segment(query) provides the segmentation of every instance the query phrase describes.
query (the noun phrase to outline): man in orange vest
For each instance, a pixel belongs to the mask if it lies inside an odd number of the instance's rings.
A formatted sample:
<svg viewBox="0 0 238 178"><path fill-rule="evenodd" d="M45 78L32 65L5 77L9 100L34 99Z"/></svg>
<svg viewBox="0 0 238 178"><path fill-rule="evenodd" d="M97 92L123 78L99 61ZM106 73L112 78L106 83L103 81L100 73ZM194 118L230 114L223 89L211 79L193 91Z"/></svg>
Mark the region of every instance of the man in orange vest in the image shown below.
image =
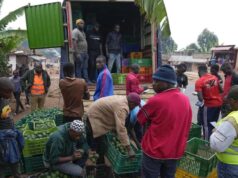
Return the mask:
<svg viewBox="0 0 238 178"><path fill-rule="evenodd" d="M25 73L21 79L22 83L22 86L29 91L30 94L31 92L31 111L33 111L37 109L40 109L44 107L45 99L46 95L51 84L50 78L48 74L44 69L43 71L42 65L40 62L36 62L33 69Z"/></svg>

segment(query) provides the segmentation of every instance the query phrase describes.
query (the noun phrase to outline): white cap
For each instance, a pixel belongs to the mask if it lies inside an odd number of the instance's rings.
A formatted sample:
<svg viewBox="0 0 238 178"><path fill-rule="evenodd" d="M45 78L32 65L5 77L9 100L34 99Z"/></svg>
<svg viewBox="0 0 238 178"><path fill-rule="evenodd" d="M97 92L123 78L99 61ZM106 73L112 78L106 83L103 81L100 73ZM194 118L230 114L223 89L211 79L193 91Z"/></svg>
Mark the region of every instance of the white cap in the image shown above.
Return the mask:
<svg viewBox="0 0 238 178"><path fill-rule="evenodd" d="M72 123L71 121L70 128L71 129L76 132L81 133L85 132L85 126L83 122L79 120L74 120Z"/></svg>

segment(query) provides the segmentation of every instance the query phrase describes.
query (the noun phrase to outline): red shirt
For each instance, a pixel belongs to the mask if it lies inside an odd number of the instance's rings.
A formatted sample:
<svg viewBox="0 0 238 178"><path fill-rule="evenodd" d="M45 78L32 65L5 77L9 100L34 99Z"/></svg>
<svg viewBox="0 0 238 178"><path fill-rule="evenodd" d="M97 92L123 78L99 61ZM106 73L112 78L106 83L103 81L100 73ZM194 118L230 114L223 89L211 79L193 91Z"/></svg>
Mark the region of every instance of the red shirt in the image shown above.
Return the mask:
<svg viewBox="0 0 238 178"><path fill-rule="evenodd" d="M201 78L196 81L195 86L195 91L198 92L202 92L203 97L204 101L204 105L208 107L217 107L222 105L222 99L220 93L219 86L219 82L216 76L212 75L208 73L204 75Z"/></svg>
<svg viewBox="0 0 238 178"><path fill-rule="evenodd" d="M126 93L127 95L132 92L134 92L140 94L144 91L144 89L140 87L140 83L138 77L136 76L138 75L132 72L130 73L126 76Z"/></svg>
<svg viewBox="0 0 238 178"><path fill-rule="evenodd" d="M232 75L227 75L225 78L224 86L224 90L222 94L222 98L225 98L228 94L230 90L232 81Z"/></svg>
<svg viewBox="0 0 238 178"><path fill-rule="evenodd" d="M142 139L142 146L143 152L147 155L152 158L159 159L178 159L182 157L185 150L186 144L188 138L189 132L191 125L192 116L192 112L190 104L188 97L183 94L177 89L170 89L156 95L148 100L147 104L140 110L137 116L139 122L142 126L147 122L151 123Z"/></svg>

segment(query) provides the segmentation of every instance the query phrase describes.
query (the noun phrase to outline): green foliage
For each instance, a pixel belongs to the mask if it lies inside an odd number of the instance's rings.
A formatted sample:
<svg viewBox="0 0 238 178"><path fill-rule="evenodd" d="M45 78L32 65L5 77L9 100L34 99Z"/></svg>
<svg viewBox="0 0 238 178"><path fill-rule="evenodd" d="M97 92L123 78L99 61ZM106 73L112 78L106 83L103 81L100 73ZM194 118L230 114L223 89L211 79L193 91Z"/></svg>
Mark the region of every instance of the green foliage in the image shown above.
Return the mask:
<svg viewBox="0 0 238 178"><path fill-rule="evenodd" d="M217 45L218 45L218 38L214 33L209 31L210 30L204 29L200 35L198 36L198 40L197 40L201 50L201 52L209 52L211 48Z"/></svg>
<svg viewBox="0 0 238 178"><path fill-rule="evenodd" d="M167 13L165 5L163 0L135 0L135 2L139 7L141 12L145 17L151 24L155 24L156 26L160 26L162 34L163 35L167 37L170 36L170 28Z"/></svg>
<svg viewBox="0 0 238 178"><path fill-rule="evenodd" d="M4 38L0 38L0 77L5 76L7 76L9 73L7 57L7 53L8 55L12 50L13 49L17 47L18 45L22 40L22 38L18 36L11 36Z"/></svg>
<svg viewBox="0 0 238 178"><path fill-rule="evenodd" d="M0 20L0 30L4 30L7 25L11 22L15 21L19 16L23 15L25 7L21 7L11 12L7 15L1 19Z"/></svg>
<svg viewBox="0 0 238 178"><path fill-rule="evenodd" d="M24 13L24 11L25 7L21 7L11 12L0 20L0 76L7 76L9 73L7 57L6 55L10 52L17 47L17 46L26 36L26 32L22 30L5 30L5 28L9 23L14 21L20 16ZM0 0L0 10L2 6L4 0Z"/></svg>
<svg viewBox="0 0 238 178"><path fill-rule="evenodd" d="M164 54L168 54L177 50L177 45L173 39L172 37L167 37L169 38L162 38L162 50Z"/></svg>

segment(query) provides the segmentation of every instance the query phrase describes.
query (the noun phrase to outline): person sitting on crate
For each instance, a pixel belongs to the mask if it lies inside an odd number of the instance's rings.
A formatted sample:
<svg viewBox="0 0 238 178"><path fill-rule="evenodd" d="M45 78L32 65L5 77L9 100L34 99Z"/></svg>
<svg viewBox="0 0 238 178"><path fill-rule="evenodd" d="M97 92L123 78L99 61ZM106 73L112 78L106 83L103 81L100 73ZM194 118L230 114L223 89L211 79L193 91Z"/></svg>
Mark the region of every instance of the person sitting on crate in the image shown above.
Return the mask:
<svg viewBox="0 0 238 178"><path fill-rule="evenodd" d="M145 133L142 139L142 143L141 143L143 152L142 165L142 178L173 178L175 174L177 162L183 155L188 137L192 119L192 112L190 104L188 97L181 93L175 86L177 82L176 78L176 74L173 68L169 65L162 65L153 75L153 89L157 94L149 99L147 103L141 108L137 116L140 124L144 127Z"/></svg>
<svg viewBox="0 0 238 178"><path fill-rule="evenodd" d="M10 99L14 89L12 84L10 80L9 79L5 77L1 77L0 80L0 178L4 178L4 172L6 168L10 168L11 172L11 173L14 177L15 178L20 178L20 167L21 153L24 146L24 139L22 134L16 129L15 129L13 120L11 117L11 109L6 99Z"/></svg>
<svg viewBox="0 0 238 178"><path fill-rule="evenodd" d="M87 125L86 129L88 142L91 148L96 151L99 155L98 163L103 165L104 161L104 155L106 151L106 146L104 140L104 135L112 131L116 131L121 144L125 147L127 151L129 156L135 156L134 150L130 147L130 142L125 124L128 115L130 111L134 109L135 107L140 105L140 96L135 93L131 93L127 96L119 96L115 95L102 98L91 104L88 110L87 115L86 121Z"/></svg>
<svg viewBox="0 0 238 178"><path fill-rule="evenodd" d="M148 89L148 87L147 86L141 87L140 88L140 83L138 78L138 74L140 70L140 66L137 64L132 64L131 69L133 71L129 73L126 77L126 93L127 95L132 92L134 92L138 94L142 94L144 91Z"/></svg>
<svg viewBox="0 0 238 178"><path fill-rule="evenodd" d="M101 55L97 57L96 62L96 66L99 73L97 80L95 93L94 93L93 97L94 101L98 100L100 98L113 95L114 93L114 89L112 77L110 72L107 67L106 63L106 59L105 56Z"/></svg>
<svg viewBox="0 0 238 178"><path fill-rule="evenodd" d="M45 167L54 170L58 171L71 176L84 176L85 174L83 168L88 162L87 157L88 159L88 148L89 148L84 135L85 131L85 126L83 122L79 120L74 120L73 122L64 124L60 126L58 130L51 134L46 144L45 149L43 156L43 160Z"/></svg>
<svg viewBox="0 0 238 178"><path fill-rule="evenodd" d="M231 112L224 118L219 121L216 125L210 138L210 147L217 152L216 155L219 161L217 168L218 176L220 178L237 178L238 176L238 85L234 85L231 89L227 96L227 103L231 109Z"/></svg>

